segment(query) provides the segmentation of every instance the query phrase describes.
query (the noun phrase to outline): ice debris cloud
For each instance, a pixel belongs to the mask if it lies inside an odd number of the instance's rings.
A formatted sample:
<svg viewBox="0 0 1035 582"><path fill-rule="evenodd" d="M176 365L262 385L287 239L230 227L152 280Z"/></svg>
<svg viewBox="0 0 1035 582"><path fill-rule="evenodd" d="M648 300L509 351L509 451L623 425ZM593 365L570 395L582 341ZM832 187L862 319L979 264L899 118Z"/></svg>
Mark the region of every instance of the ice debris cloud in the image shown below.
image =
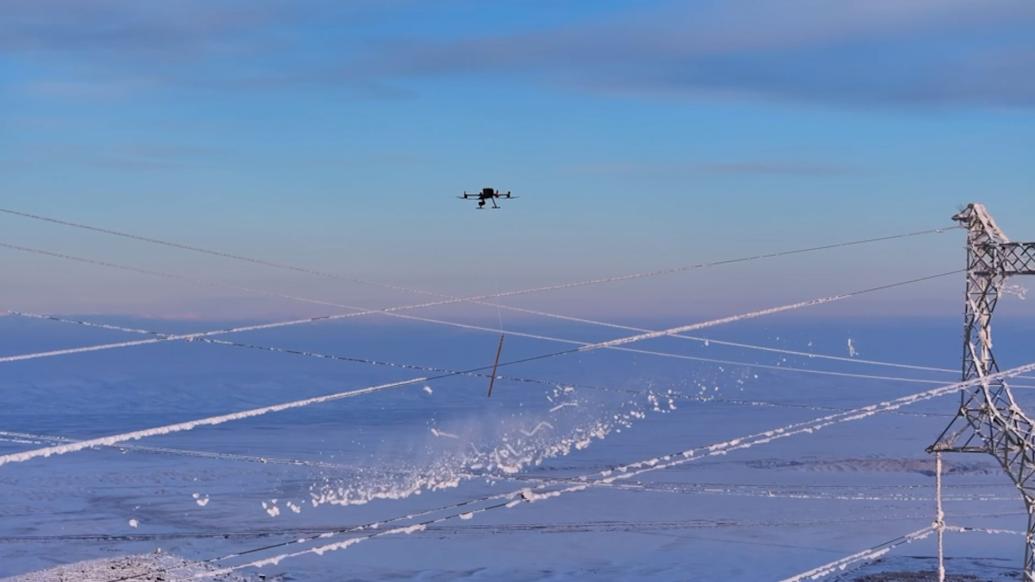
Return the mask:
<svg viewBox="0 0 1035 582"><path fill-rule="evenodd" d="M570 429L558 430L553 422L544 420L520 426L502 435L497 445L485 449L469 446L457 453L442 455L427 465L416 467L411 470L372 478L368 475L352 481L327 481L310 487L310 506L317 507L326 504L341 506L361 505L377 500L399 500L424 492L458 487L461 482L472 479L497 479L516 474L529 467L539 465L548 459L562 457L587 448L595 441L603 440L615 431L630 428L647 417L647 412L665 413L671 410L659 405L670 401L671 396L648 391L645 396L621 403L616 410L600 412L595 418L580 420ZM553 402L563 398L577 398L571 387L560 387L547 397ZM565 411L578 412L577 407L557 406L547 412L552 417ZM431 428L432 435L460 439L458 435ZM567 399L562 404L576 401Z"/></svg>

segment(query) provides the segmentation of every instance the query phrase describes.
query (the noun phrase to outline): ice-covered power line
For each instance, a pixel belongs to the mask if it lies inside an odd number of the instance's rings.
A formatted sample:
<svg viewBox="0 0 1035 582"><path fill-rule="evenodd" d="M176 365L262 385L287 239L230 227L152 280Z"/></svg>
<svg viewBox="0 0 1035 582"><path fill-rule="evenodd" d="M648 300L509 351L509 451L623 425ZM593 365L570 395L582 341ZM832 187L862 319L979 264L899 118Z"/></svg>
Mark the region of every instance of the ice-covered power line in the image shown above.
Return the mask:
<svg viewBox="0 0 1035 582"><path fill-rule="evenodd" d="M264 464L300 466L340 470L355 470L354 466L309 459L286 458L264 455L249 455L189 449L124 444L120 443L109 447L120 451L139 452ZM708 405L721 404L744 406L759 406L782 407L828 412L844 412L843 408L781 402L715 398L704 398L671 390L665 393L667 397ZM0 431L0 440L25 444L53 444L74 443L79 441L71 437L11 431ZM770 488L756 495L762 497L786 497L798 499L879 500L913 501L924 500L913 496L880 497L853 495L817 497L809 494L799 493L777 494ZM638 395L643 395L643 391L570 383L561 383L538 379L500 376L501 379L555 386L570 386L575 388L599 390ZM707 490L697 491L693 489L668 491L675 493L704 492L737 495L742 493L716 490L716 484L712 484ZM538 482L548 482L542 478L507 475L507 478ZM893 411L898 414L924 416L947 416L936 414ZM966 500L999 500L1000 498L985 496L967 497ZM628 488L647 488L645 484L632 484ZM474 478L488 476L483 474L471 474L463 477ZM964 499L949 496L948 501ZM525 436L532 436L538 427ZM754 484L753 488L763 487ZM549 482L558 482L555 478Z"/></svg>
<svg viewBox="0 0 1035 582"><path fill-rule="evenodd" d="M708 363L716 365L726 365L769 370L781 372L801 373L882 381L929 384L940 384L940 381L901 377L803 368L688 355L624 347L611 347L610 349L639 354ZM435 372L450 372L448 369L384 362L376 360L260 345L202 337L196 341L214 344L311 357L404 368ZM160 339L179 339L175 336L154 331L73 319L51 315L25 312L8 311L13 315L118 331L150 335ZM587 342L537 334L531 334L515 331L507 331L509 335L582 346L591 345ZM424 320L469 329L494 332L491 328L436 319L420 318ZM148 339L141 342L123 342L108 345L126 346L154 342ZM500 376L501 379L521 382L530 380L521 378ZM198 334L185 334L192 340ZM533 382L551 384L548 380ZM85 348L74 348L69 351L77 351ZM1030 388L1023 385L1014 385L1020 388ZM13 358L28 358L24 356L13 356ZM473 375L488 376L480 373ZM893 364L899 366L909 365Z"/></svg>
<svg viewBox="0 0 1035 582"><path fill-rule="evenodd" d="M840 573L849 568L880 559L897 547L925 539L937 532L936 525L931 525L897 537L872 547L817 567L802 573L781 580L781 582L802 582L820 579L830 575ZM943 528L946 532L960 533L982 533L996 535L1004 534L1009 535L1026 535L1026 532L998 529L964 527L948 525Z"/></svg>
<svg viewBox="0 0 1035 582"><path fill-rule="evenodd" d="M758 498L777 500L814 500L864 502L906 503L933 502L935 497L929 496L894 494L876 494L859 492L833 493L811 489L812 485L799 487L745 486L718 484L703 485L694 483L685 484L677 483L658 484L645 482L614 484L615 489L634 491L642 491L683 495L701 495ZM961 502L988 502L1011 501L1014 497L984 494L956 495L943 497L944 501ZM557 482L559 479L540 479L536 477L521 478L530 482ZM1009 515L1021 514L1014 511Z"/></svg>
<svg viewBox="0 0 1035 582"><path fill-rule="evenodd" d="M236 461L260 464L302 466L324 469L347 470L354 470L355 467L344 464L315 460L287 458L272 456L263 456L177 448L119 444L112 447L118 450L211 459L223 461ZM0 440L34 444L56 444L78 442L77 440L69 437L10 431L0 431Z"/></svg>
<svg viewBox="0 0 1035 582"><path fill-rule="evenodd" d="M469 297L453 297L418 289L351 278L313 269L280 263L179 243L48 217L7 209L0 209L4 213L141 241L271 267L326 277L336 278L358 283L444 298L438 301L382 310L366 310L362 308L262 291L258 292L284 298L366 311L352 316L376 313L390 314L398 311L423 308L460 302L484 303L485 299L500 298L559 289L563 289L657 276L715 266L745 262L844 247L945 232L958 226L938 228L803 248L695 264L659 270L559 284L555 285ZM105 262L73 257L69 255L7 244L1 244L7 248L100 264ZM542 311L536 311L539 316L561 319L577 319ZM491 303L497 308L530 311L499 304ZM604 325L609 324L588 320L581 320L585 323ZM127 269L143 273L149 270L129 268ZM185 281L191 278L172 275Z"/></svg>
<svg viewBox="0 0 1035 582"><path fill-rule="evenodd" d="M902 545L925 539L935 533L935 527L931 525L897 537L872 547L828 563L799 574L784 579L780 582L804 582L808 580L815 580L844 570L848 568L864 562L869 562L881 558L892 550Z"/></svg>
<svg viewBox="0 0 1035 582"><path fill-rule="evenodd" d="M429 526L426 532L441 535L460 535L466 533L498 533L532 531L538 532L575 534L622 531L628 532L672 530L695 530L724 528L743 528L750 529L800 527L811 527L852 523L867 523L887 521L903 521L920 519L920 515L896 514L871 514L859 517L847 518L776 520L706 520L702 519L666 520L583 520L543 524L517 523L471 524L447 526ZM21 543L86 542L116 543L123 542L186 540L197 540L209 538L238 539L264 538L275 535L307 536L326 530L317 527L293 526L282 527L217 529L198 531L183 531L152 533L97 533L38 535L14 535L0 536L0 544ZM149 573L158 573L156 568ZM1021 515L1020 511L1010 515Z"/></svg>
<svg viewBox="0 0 1035 582"><path fill-rule="evenodd" d="M364 283L444 298L443 300L403 306L381 310L374 310L311 298L167 273L35 248L0 242L0 247L31 253L160 277L180 280L212 287L223 287L308 303L363 311L350 316L358 316L380 313L387 315L400 311L420 309L463 301L549 318L632 331L646 332L651 330L600 321L505 305L484 300L533 292L547 288L513 291L471 297L459 298L423 290L369 282ZM693 268L698 268L840 247L942 232L947 229L929 230L806 248L694 265ZM872 360L866 360L756 346L748 344L708 339L676 334L677 338L750 349L758 349L791 355L805 355L809 357L877 364ZM85 225L12 211L7 213L113 234L159 243L163 242ZM171 243L172 246L270 266L281 266L277 263L233 255L220 251L212 251ZM877 365L935 371L956 372L950 369L915 366L882 362ZM561 284L561 288L608 282L608 277L581 282ZM330 277L335 275L315 271L302 267L283 265L283 268ZM638 278L643 274L635 274L624 277ZM651 273L658 274L668 271L656 271Z"/></svg>
<svg viewBox="0 0 1035 582"><path fill-rule="evenodd" d="M864 294L888 289L908 284L917 283L960 273L962 269L911 279L907 281L899 282L831 296L817 298L804 301L755 311L704 322L671 328L664 330L652 331L599 343L594 349L619 346L644 340L676 335L708 327L741 321L803 308L831 303Z"/></svg>
<svg viewBox="0 0 1035 582"><path fill-rule="evenodd" d="M802 357L810 359L820 359L854 364L869 365L924 371L942 372L956 374L960 373L958 369L893 362L835 355L754 344L681 334L674 334L674 338L690 340L707 345L716 345ZM558 319L572 322L637 332L648 332L652 330L643 328L591 319L546 312L539 310L509 306L509 309L529 314Z"/></svg>
<svg viewBox="0 0 1035 582"><path fill-rule="evenodd" d="M817 567L802 573L781 580L781 582L802 582L819 579L833 574L840 573L849 568L880 559L894 549L900 546L925 539L937 532L936 523L932 525L897 537L872 547ZM1025 532L1009 530L982 528L974 528L946 525L943 529L948 532L959 533L976 533L1018 535L1025 535Z"/></svg>
<svg viewBox="0 0 1035 582"><path fill-rule="evenodd" d="M0 456L0 465L12 462L21 462L40 457L70 453L97 446L104 446L154 436L189 430L202 426L209 426L342 399L429 381L436 377L421 376L407 380L377 385L231 413L87 440L79 442L53 446ZM681 333L689 328L698 329L709 326L707 321L627 338L600 342L500 363L500 367L539 360L575 353L581 353L663 336L669 333ZM787 310L778 307L712 320L711 325L719 325L730 322ZM843 299L855 296L863 292L870 292L903 284L899 283L870 288L866 290L842 294L836 297ZM828 298L791 304L797 309L834 300ZM493 366L482 366L459 372L466 373L488 370ZM449 377L457 375L451 372L437 377ZM145 341L161 341L165 338L153 338ZM932 278L927 277L910 282Z"/></svg>
<svg viewBox="0 0 1035 582"><path fill-rule="evenodd" d="M370 534L329 543L296 552L290 552L219 570L221 574L247 568L277 564L284 560L305 555L318 555L347 548L360 542L389 535L414 533L430 525L457 518L468 519L476 514L502 509L509 509L526 503L543 501L586 490L591 487L629 480L643 474L682 465L709 457L725 455L731 452L764 445L796 435L809 434L837 424L856 421L955 392L973 385L1009 378L1035 370L1034 362L989 376L948 385L883 402L784 426L702 447L697 447L662 456L630 463L572 479L570 485L559 488L541 486L488 496L464 502L465 511L451 514L409 525L376 531ZM264 550L317 541L324 542L330 538L358 531L352 528L348 531L329 531L318 535L265 546ZM858 553L836 562L834 569L841 563L849 565L865 558L878 549ZM916 540L915 536L934 533L934 525L901 537ZM827 566L822 566L795 579L802 580L826 570ZM391 520L396 522L413 516Z"/></svg>
<svg viewBox="0 0 1035 582"><path fill-rule="evenodd" d="M994 528L971 527L967 526L949 525L945 526L946 531L957 533L981 533L993 535L1012 535L1023 536L1027 535L1027 532L1014 530Z"/></svg>
<svg viewBox="0 0 1035 582"><path fill-rule="evenodd" d="M623 347L613 347L612 349L625 352L726 366L733 366L792 373L798 373L870 380L942 385L945 381L926 379L846 372L714 358ZM306 357L440 373L455 371L450 369L324 353L311 350L302 350L211 338L202 338L196 341L218 345ZM95 328L160 337L170 337L166 333L155 331L70 318L47 314L38 314L26 312L7 311L12 315ZM531 333L532 338L581 346L592 345L588 342ZM560 383L546 380L538 380L509 376L497 376L502 380L554 385ZM520 337L528 335L517 331L507 333ZM476 373L470 375L487 377L491 374ZM480 326L473 326L479 329L490 330Z"/></svg>
<svg viewBox="0 0 1035 582"><path fill-rule="evenodd" d="M250 409L228 414L213 416L103 437L90 439L20 452L0 456L0 465L15 462L22 462L37 458L71 453L91 448L108 446L149 437L191 430L203 426L212 426L243 419L319 404L428 381L432 377L421 377L402 381L382 384L310 398Z"/></svg>
<svg viewBox="0 0 1035 582"><path fill-rule="evenodd" d="M308 303L358 310L360 313L347 314L343 317L353 317L380 312L333 302L213 281L88 258L0 242L0 247L56 258L193 283L211 287L223 287ZM796 356L869 365L873 365L915 370L954 373L958 371L950 369L854 358L749 344L684 335L675 333L672 337L706 343ZM639 332L650 332L647 329L511 306L503 306L510 310L568 321ZM503 330L493 330L483 326L462 326L454 322L411 316L396 315L421 322L462 327L473 330L497 333ZM540 334L525 334L510 330L509 334L551 341L563 341ZM20 315L58 320L53 316L23 313L14 313ZM413 306L402 306L391 309L401 310L427 306L427 303ZM736 363L731 361L716 360L715 363ZM474 302L485 305L499 305L494 303ZM707 357L700 361L710 361Z"/></svg>
<svg viewBox="0 0 1035 582"><path fill-rule="evenodd" d="M666 329L619 338L596 344L586 344L575 350L611 349L644 340L675 335L704 328L840 301L861 295L917 283L956 274L962 271L956 270L883 285L804 301ZM317 316L292 320L239 326L207 331L96 345L4 356L0 358L0 363L19 361L151 344L173 341L187 341L221 335L294 326L343 319L373 313L388 313L392 308L376 310ZM456 328L485 330L485 327L396 313L395 316L413 320L448 325ZM552 340L548 336L507 331L508 335L519 335L535 339ZM52 317L43 315L9 311L16 314L44 319Z"/></svg>

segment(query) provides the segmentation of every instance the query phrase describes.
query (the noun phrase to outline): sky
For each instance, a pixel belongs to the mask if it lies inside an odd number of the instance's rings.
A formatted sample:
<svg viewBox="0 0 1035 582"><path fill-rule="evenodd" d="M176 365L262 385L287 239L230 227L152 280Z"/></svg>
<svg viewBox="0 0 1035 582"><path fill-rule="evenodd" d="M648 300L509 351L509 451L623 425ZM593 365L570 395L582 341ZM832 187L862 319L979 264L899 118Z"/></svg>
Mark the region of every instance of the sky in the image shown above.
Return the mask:
<svg viewBox="0 0 1035 582"><path fill-rule="evenodd" d="M444 293L479 293L658 268L943 226L963 204L982 200L1014 239L1035 237L1035 5L1025 0L571 1L377 0L281 2L6 0L0 22L0 165L3 207ZM569 293L514 301L583 314L683 318L749 309L962 268L962 236L950 234ZM3 250L3 308L66 313L130 314L172 318L265 318L296 313L300 307ZM0 241L215 280L372 305L411 303L415 297L250 267L2 215ZM950 279L887 294L829 312L855 316L959 313L960 279ZM487 185L519 194L500 211L480 212L454 196Z"/></svg>

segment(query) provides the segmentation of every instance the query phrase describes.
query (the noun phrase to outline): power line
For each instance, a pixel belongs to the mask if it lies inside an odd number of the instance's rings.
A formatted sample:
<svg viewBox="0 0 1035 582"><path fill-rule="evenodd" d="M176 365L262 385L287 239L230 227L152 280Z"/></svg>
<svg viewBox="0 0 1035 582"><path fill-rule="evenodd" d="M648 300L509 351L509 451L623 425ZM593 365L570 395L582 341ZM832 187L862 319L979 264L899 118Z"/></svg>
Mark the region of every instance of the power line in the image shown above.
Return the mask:
<svg viewBox="0 0 1035 582"><path fill-rule="evenodd" d="M924 371L944 372L958 374L958 369L910 364L835 355L767 346L680 334L676 334L671 337L689 340L708 345L712 344L731 347L803 357L810 359L820 359L865 365L870 365ZM550 313L538 310L509 306L511 310L519 311L525 313L580 323L630 331L645 332L650 331L648 329L584 318Z"/></svg>
<svg viewBox="0 0 1035 582"><path fill-rule="evenodd" d="M363 310L363 308L293 295L287 295L259 289L211 281L92 259L0 242L1 247L53 257L155 276L180 280L207 286L223 286L246 291L311 303L336 306L348 309ZM928 367L868 360L855 360L849 358L774 348L741 343L714 340L716 344L727 345L793 355L822 358L840 361L846 361L912 369L953 372L949 369ZM646 329L579 318L520 308L512 308L518 311L567 320L647 333ZM489 332L496 332L480 326L466 325L440 320L410 316L403 316L421 321ZM857 377L881 380L892 379L916 382L916 380L871 375L830 372L830 374L848 377ZM575 344L585 343L553 338L538 334L523 334L519 332L509 332L510 334L550 341L559 341ZM732 365L745 365L740 362L697 357L685 356L686 359ZM810 373L825 373L820 371L799 369L786 367L755 364L754 367L799 371ZM62 321L54 317L36 314L12 312L17 315ZM676 337L698 341L709 342L713 340L678 334L671 334ZM349 317L379 312L373 309L352 314L345 314L341 317ZM141 345L141 343L121 343L117 347L127 347L131 345ZM59 352L47 352L47 355L59 355L76 352ZM664 355L658 352L640 351L655 355ZM403 306L395 309L404 309L416 306ZM123 328L123 331L141 332ZM233 346L235 342L225 342ZM220 343L211 340L209 343ZM886 240L882 239L866 239L870 240ZM162 335L152 332L155 336ZM269 351L279 351L273 348ZM668 357L678 357L672 354Z"/></svg>
<svg viewBox="0 0 1035 582"><path fill-rule="evenodd" d="M389 315L396 311L423 308L442 303L437 302L395 307L382 310L371 310L355 306L266 290L164 272L35 248L0 242L0 247L45 256L164 278L183 281L209 287L223 287L280 298L314 304L338 307L360 311L356 313L342 314L340 318L353 317L377 313ZM844 357L763 346L676 334L671 337L706 343L806 357L901 368L954 373L953 369L912 365ZM646 332L651 330L588 319L511 306L501 306L514 311L552 318L631 331ZM413 318L430 323L458 326L454 323L438 320ZM478 304L500 306L495 303L478 302ZM480 331L492 331L487 328L473 327ZM535 336L536 339L548 339L544 336ZM508 332L513 336L517 332Z"/></svg>
<svg viewBox="0 0 1035 582"><path fill-rule="evenodd" d="M467 516L497 509L510 508L524 503L541 501L584 490L593 485L608 484L629 479L647 473L688 463L706 457L724 455L732 451L763 445L798 434L813 434L817 431L835 424L859 420L881 412L886 412L963 389L971 385L1014 376L1035 370L1035 363L1030 363L984 378L956 383L900 398L770 430L708 446L684 450L676 453L623 465L591 475L586 475L574 479L575 484L564 488L542 492L525 489L505 494L506 503L497 503L472 512L465 512ZM413 525L376 533L291 554L273 557L275 561L311 553L318 554L346 548L353 543L387 535L412 532ZM415 524L422 527L459 517L463 514L455 514ZM253 562L221 571L226 573L257 564ZM282 543L280 547L299 543L305 540L297 540ZM329 537L326 532L316 539L325 539ZM497 499L500 496L489 496L486 501Z"/></svg>
<svg viewBox="0 0 1035 582"><path fill-rule="evenodd" d="M0 456L0 465L12 462L21 462L40 457L70 453L97 446L107 446L121 442L194 429L200 426L210 426L263 415L372 393L422 382L491 369L491 365L432 376L425 376L298 400L231 413L87 440L4 455ZM504 366L541 360L574 353L579 353L623 345L663 336L801 308L845 299L868 293L948 275L955 272L918 278L906 281L800 302L668 329L595 343L499 363ZM151 338L142 342L168 341L168 338ZM27 355L6 357L27 360ZM88 348L70 348L82 351ZM187 334L181 338L200 334ZM132 342L120 342L124 345Z"/></svg>
<svg viewBox="0 0 1035 582"><path fill-rule="evenodd" d="M327 315L276 322L248 325L184 334L177 334L140 340L127 341L6 356L0 357L0 363L19 361L151 344L173 341L189 341L213 336L286 327L347 318L373 313L388 313L390 309ZM838 301L865 294L917 283L960 273L961 269L826 297L822 297L800 302L663 330L638 334L601 343L600 348L615 348L629 343L666 336L672 336L707 327ZM464 329L487 330L481 326L395 313L394 316L419 321L442 324ZM507 334L550 341L557 341L545 335L508 331ZM49 319L53 316L24 312L8 311L13 314L42 319ZM585 344L577 351L584 351L593 344Z"/></svg>
<svg viewBox="0 0 1035 582"><path fill-rule="evenodd" d="M897 537L882 543L799 574L781 580L781 582L802 582L806 580L814 580L836 572L840 572L851 566L880 558L896 547L924 539L935 533L935 526L930 525L920 529Z"/></svg>
<svg viewBox="0 0 1035 582"><path fill-rule="evenodd" d="M994 374L948 385L886 401L772 429L706 446L688 449L662 456L626 464L572 479L572 485L556 489L540 486L533 489L526 488L502 494L497 494L466 501L446 508L462 507L466 510L405 526L379 530L373 533L296 552L287 553L214 571L203 575L207 577L229 573L248 567L257 567L308 554L322 555L327 552L345 549L359 542L389 535L414 533L431 525L458 518L468 519L476 514L502 509L509 509L525 503L542 501L585 490L590 487L624 481L646 473L677 466L713 456L725 455L730 452L764 445L800 434L809 434L837 424L856 421L952 393L976 385L1018 376L1035 370L1035 363L1030 363ZM374 528L390 523L422 517L438 512L440 508L350 529L325 531L318 535L272 544L206 561L210 563L257 552L307 543L315 540L324 541L332 537ZM469 508L480 503L491 503L474 509ZM886 543L895 543L897 539Z"/></svg>
<svg viewBox="0 0 1035 582"><path fill-rule="evenodd" d="M209 286L222 286L270 296L309 303L334 306L361 311L348 317L378 313L389 314L396 311L424 308L463 301L551 318L641 332L650 331L645 329L493 303L485 303L483 299L504 297L528 293L646 277L713 266L812 252L822 250L945 232L959 227L958 225L937 229L930 229L899 234L749 256L614 277L608 277L544 287L462 298L454 297L412 288L348 278L317 270L289 265L137 235L49 217L0 208L0 212L33 219L222 257L282 269L297 271L325 277L338 278L360 283L444 298L446 300L379 310L374 310L225 283L215 282L75 256L1 242L0 247L161 277L177 279ZM717 345L726 345L751 349L760 349L793 355L803 355L807 353L714 340ZM911 366L884 362L879 365L935 371L956 372L950 369ZM852 360L848 358L809 353L809 357L827 358L837 360ZM678 334L673 337L703 342L711 340Z"/></svg>
<svg viewBox="0 0 1035 582"><path fill-rule="evenodd" d="M303 466L326 469L354 469L354 467L338 463L332 463L324 461L286 458L271 456L262 456L176 448L120 444L113 447L119 450L212 459L226 461L237 461L261 464ZM38 444L70 443L79 441L69 437L10 431L0 431L0 439L10 442L21 441L33 441Z"/></svg>
<svg viewBox="0 0 1035 582"><path fill-rule="evenodd" d="M591 520L545 524L517 523L429 527L427 531L455 535L471 532L509 533L515 532L579 533L620 531L624 532L734 528L809 527L852 523L916 520L923 517L913 514L887 514L852 518L773 521L769 520L735 521L694 519L641 521L609 520ZM313 527L295 526L289 527L144 533L112 534L99 533L44 535L13 535L0 537L0 543L45 543L71 541L76 542L131 542L218 538L228 539L241 538L247 539L262 538L278 535L311 535L326 530ZM1024 515L1023 511L998 514L981 514L977 517L996 517ZM356 526L340 525L338 530ZM987 533L976 529L966 529L973 532Z"/></svg>
<svg viewBox="0 0 1035 582"><path fill-rule="evenodd" d="M783 372L800 373L882 381L929 384L942 384L942 381L894 376L877 375L804 368L696 356L651 350L645 350L613 346L611 349L632 353L699 362L723 366L734 366ZM196 341L218 345L313 358L440 373L455 371L445 368L433 367L326 353L310 350L302 350L234 341L206 338L202 338ZM69 318L47 314L37 314L28 312L8 311L11 315L95 328L147 335L163 338L171 335L162 332ZM498 376L499 380L555 385L567 383L507 376ZM535 334L535 338L581 346L590 345L589 342ZM507 334L522 337L527 336L522 332L506 332ZM491 374L475 373L470 375L489 378ZM1026 387L1021 384L1013 387Z"/></svg>
<svg viewBox="0 0 1035 582"><path fill-rule="evenodd" d="M254 463L352 470L352 466L315 460L300 459L218 452L178 448L117 444L110 447L124 451L153 453ZM724 404L738 406L757 406L780 407L821 411L844 411L844 408L784 402L703 397L686 394L676 390L668 390L665 396L702 404ZM497 379L515 382L533 383L549 386L569 386L579 389L587 389L636 395L644 395L642 390L612 388L593 385L500 375ZM75 443L80 441L70 437L11 431L0 431L0 440L31 444ZM897 414L913 416L935 416L942 417L951 415L894 411ZM445 371L445 369L428 368L428 370ZM473 478L486 475L468 475ZM420 366L407 366L420 369ZM485 377L484 373L475 375ZM507 475L512 479L517 477Z"/></svg>
<svg viewBox="0 0 1035 582"><path fill-rule="evenodd" d="M323 276L331 276L364 284L428 294L427 292L416 291L402 287L369 282L355 279L349 279L339 276L326 274L319 271L271 262L233 254L219 252L192 246L124 233L22 213L0 209L0 211L32 218L106 233L158 244L240 260L262 265L308 273ZM679 335L686 332L702 328L700 324L691 324L687 326L658 331L642 330L640 334L623 338L618 338L574 349L574 351L584 351L622 346L627 344L654 338ZM710 325L715 325L777 313L814 305L818 305L857 295L861 293L889 288L891 286L884 286L858 292L843 296L833 296L749 313L713 321ZM838 246L848 246L844 245L829 245L802 251L794 251L775 253L737 260L715 262L707 265L724 264L746 260L779 256L799 252L808 252L822 248L834 248ZM607 282L623 280L645 276L653 276L667 272L676 272L680 270L688 270L697 266L680 268L675 270L657 271L614 278L602 279L593 282ZM460 298L450 298L450 301L464 301L470 299ZM401 533L408 533L411 528L400 528ZM571 349L555 354L571 353ZM564 288L572 285L565 285L552 288ZM879 240L885 240L898 237L887 237ZM916 282L929 279L923 278L911 282ZM376 537L383 534L379 533L369 537ZM396 533L391 531L383 533ZM936 232L942 232L941 228ZM501 307L497 304L497 310Z"/></svg>

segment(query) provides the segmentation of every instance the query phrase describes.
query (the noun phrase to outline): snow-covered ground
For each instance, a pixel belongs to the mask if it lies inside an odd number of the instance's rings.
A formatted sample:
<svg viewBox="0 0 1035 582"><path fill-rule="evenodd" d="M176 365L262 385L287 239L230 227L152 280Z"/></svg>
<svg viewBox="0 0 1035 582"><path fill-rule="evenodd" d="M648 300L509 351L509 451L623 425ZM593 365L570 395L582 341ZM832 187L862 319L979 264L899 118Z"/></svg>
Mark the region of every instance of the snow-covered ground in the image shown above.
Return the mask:
<svg viewBox="0 0 1035 582"><path fill-rule="evenodd" d="M3 582L79 582L89 580L98 580L121 579L155 582L177 579L190 579L197 575L205 575L207 579L223 582L247 582L258 578L233 574L208 576L215 568L198 562L187 560L158 551L151 553L83 561L1 579Z"/></svg>
<svg viewBox="0 0 1035 582"><path fill-rule="evenodd" d="M13 576L91 559L187 560L192 565L158 564L166 580L242 575L301 580L417 578L495 580L551 579L768 580L791 576L931 525L934 509L933 461L923 451L948 422L957 398L948 396L802 435L709 456L709 445L926 390L936 385L829 376L602 351L507 367L492 396L485 399L486 379L460 376L142 441L0 466L0 576ZM418 376L419 371L183 342L9 364L0 370L0 454L144 428ZM985 456L947 456L944 500L949 524L997 531L946 534L949 571L998 580L1016 573L1024 540L1012 532L1024 528L1024 507L1005 475ZM837 321L809 324L785 318L709 330L713 337L847 356L848 337L855 356L955 368L959 337L958 321L881 322ZM495 346L484 335L348 323L242 335L251 342L403 363L462 368L490 361ZM642 348L776 366L954 381L955 374L880 368L659 338L642 344ZM9 354L123 339L121 334L4 318L0 349ZM839 581L882 572L931 570L934 536L894 549L879 563L836 575ZM1030 325L996 329L1002 366L1022 363ZM508 338L504 361L557 349L531 340ZM641 461L631 471L666 465L690 448L698 451L690 461L616 480L616 467ZM556 335L601 342L608 333L575 325L549 330ZM219 324L134 322L171 331L205 329ZM114 574L67 574L65 579L116 580Z"/></svg>

